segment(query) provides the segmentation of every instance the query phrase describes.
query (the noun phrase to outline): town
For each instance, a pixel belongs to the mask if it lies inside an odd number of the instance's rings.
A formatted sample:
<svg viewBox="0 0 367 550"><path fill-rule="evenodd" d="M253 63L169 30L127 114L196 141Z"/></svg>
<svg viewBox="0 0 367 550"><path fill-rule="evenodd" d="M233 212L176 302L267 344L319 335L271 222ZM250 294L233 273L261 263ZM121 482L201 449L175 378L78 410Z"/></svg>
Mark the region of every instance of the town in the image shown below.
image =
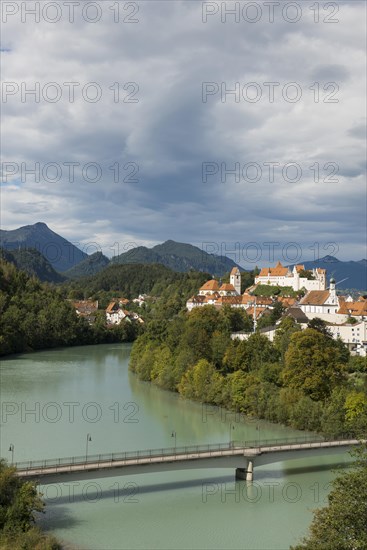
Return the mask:
<svg viewBox="0 0 367 550"><path fill-rule="evenodd" d="M308 272L303 265L295 265L292 270L278 262L275 267L263 268L255 278L255 284L248 288L241 294L241 272L237 267L233 268L230 274L230 282L222 284L215 279L209 280L199 289L198 294L191 297L186 304L189 312L194 308L212 305L217 308L227 305L233 308L243 308L253 319L253 327L256 331L258 320L272 313L276 304L281 304L284 312L276 325L259 329L259 331L272 342L278 325L283 317L292 317L302 329L307 328L309 320L317 318L323 321L335 340L340 338L349 349L352 355L366 356L367 346L367 297L360 296L356 302L350 295L346 296L337 294L336 281L331 277L329 287L326 286L326 270L318 268ZM267 296L256 295L255 292L261 285L275 287L273 295ZM232 338L247 339L252 332L240 332L232 333ZM290 292L280 294L278 289L282 287Z"/></svg>

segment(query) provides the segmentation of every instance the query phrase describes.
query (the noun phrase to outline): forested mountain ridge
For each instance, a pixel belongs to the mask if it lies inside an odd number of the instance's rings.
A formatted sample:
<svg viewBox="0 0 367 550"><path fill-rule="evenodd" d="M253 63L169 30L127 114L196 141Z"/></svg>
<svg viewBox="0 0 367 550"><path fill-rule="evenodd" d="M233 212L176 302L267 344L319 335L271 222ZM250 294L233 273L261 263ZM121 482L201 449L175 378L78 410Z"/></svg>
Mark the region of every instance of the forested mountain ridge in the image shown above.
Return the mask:
<svg viewBox="0 0 367 550"><path fill-rule="evenodd" d="M0 230L0 246L8 250L27 248L37 249L46 259L52 266L56 270L60 272L66 271L86 258L87 255L71 243L50 229L45 223L37 222L36 224L24 226L14 230Z"/></svg>
<svg viewBox="0 0 367 550"><path fill-rule="evenodd" d="M59 283L64 281L67 279L62 275L55 271L51 264L46 259L38 250L32 248L28 249L23 248L19 249L7 250L0 248L0 257L9 262L14 264L19 269L25 271L28 275L37 277L40 281L54 283Z"/></svg>
<svg viewBox="0 0 367 550"><path fill-rule="evenodd" d="M106 269L109 265L144 264L160 264L177 272L187 272L191 270L208 273L212 276L221 277L230 272L233 267L238 267L242 271L246 270L226 256L206 252L220 246L215 243L203 243L201 248L190 244L168 240L151 248L143 246L137 246L109 260L101 251L88 255L70 242L53 231L44 223L38 222L12 230L0 230L0 246L9 251L34 248L39 251L55 270L70 278L77 278L95 274ZM367 260L353 261L341 261L331 255L312 261L304 261L305 269L311 269L317 267L326 269L328 278L335 277L339 289L352 289L367 290ZM33 268L24 261L20 267L31 273ZM45 280L51 280L49 274ZM42 278L42 272L38 276Z"/></svg>
<svg viewBox="0 0 367 550"><path fill-rule="evenodd" d="M100 272L110 264L110 260L100 252L96 252L89 256L76 265L64 272L65 277L69 278L74 279L82 277L94 275Z"/></svg>
<svg viewBox="0 0 367 550"><path fill-rule="evenodd" d="M211 277L209 274L198 272L178 273L160 264L128 264L126 265L110 265L105 269L95 275L65 282L62 286L65 293L70 297L77 299L85 297L102 300L106 297L124 297L129 299L136 298L141 293L163 298L168 301L174 298L180 303L180 307L184 307L188 298Z"/></svg>
<svg viewBox="0 0 367 550"><path fill-rule="evenodd" d="M243 272L243 268L227 257L208 253L204 250L190 244L182 243L168 240L163 243L150 248L141 246L130 250L113 258L111 261L118 264L137 263L149 264L152 263L159 263L175 271L184 272L191 270L207 272L215 276L222 276L226 273L231 271L233 267L238 267Z"/></svg>

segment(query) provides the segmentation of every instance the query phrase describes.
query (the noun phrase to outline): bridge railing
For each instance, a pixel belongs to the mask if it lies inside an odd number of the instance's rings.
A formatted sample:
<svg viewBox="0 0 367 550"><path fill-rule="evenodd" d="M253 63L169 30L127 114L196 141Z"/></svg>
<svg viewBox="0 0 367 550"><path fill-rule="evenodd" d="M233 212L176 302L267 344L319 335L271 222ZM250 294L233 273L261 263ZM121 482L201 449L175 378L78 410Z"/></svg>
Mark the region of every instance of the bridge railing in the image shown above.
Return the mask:
<svg viewBox="0 0 367 550"><path fill-rule="evenodd" d="M223 443L200 445L182 446L134 451L128 451L100 454L91 454L78 456L19 462L12 464L19 470L25 470L29 471L49 468L68 467L84 465L98 465L103 463L123 461L125 462L142 460L152 458L170 456L175 457L189 455L196 455L229 451L231 452L244 450L253 448L260 449L263 447L288 445L294 445L304 443L320 443L320 445L329 440L320 436L303 436L303 437L242 441L232 441L228 443ZM337 441L344 441L353 440L349 435L344 438L340 437ZM334 441L333 438L328 441Z"/></svg>

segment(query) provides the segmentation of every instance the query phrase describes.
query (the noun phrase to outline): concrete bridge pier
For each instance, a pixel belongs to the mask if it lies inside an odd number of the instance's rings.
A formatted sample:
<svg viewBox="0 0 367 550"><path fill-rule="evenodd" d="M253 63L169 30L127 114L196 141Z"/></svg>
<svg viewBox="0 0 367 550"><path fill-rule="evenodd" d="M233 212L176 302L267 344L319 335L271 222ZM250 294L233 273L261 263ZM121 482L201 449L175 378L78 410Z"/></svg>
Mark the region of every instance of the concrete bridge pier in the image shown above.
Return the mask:
<svg viewBox="0 0 367 550"><path fill-rule="evenodd" d="M235 477L236 480L244 480L252 482L253 480L253 460L248 460L247 464L247 468L236 468Z"/></svg>

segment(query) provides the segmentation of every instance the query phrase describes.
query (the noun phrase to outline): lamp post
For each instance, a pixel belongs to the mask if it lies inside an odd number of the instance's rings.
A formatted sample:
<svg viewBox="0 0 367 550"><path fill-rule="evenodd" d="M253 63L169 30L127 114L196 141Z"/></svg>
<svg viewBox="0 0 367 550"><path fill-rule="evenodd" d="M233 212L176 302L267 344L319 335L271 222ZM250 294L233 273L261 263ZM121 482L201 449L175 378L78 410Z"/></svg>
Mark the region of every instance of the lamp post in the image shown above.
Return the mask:
<svg viewBox="0 0 367 550"><path fill-rule="evenodd" d="M86 462L88 458L88 450L89 442L93 441L92 440L91 436L88 432L86 439Z"/></svg>
<svg viewBox="0 0 367 550"><path fill-rule="evenodd" d="M171 438L174 438L174 447L176 451L176 441L177 435L175 430L173 430L171 434Z"/></svg>
<svg viewBox="0 0 367 550"><path fill-rule="evenodd" d="M229 447L231 447L232 443L232 428L234 431L235 427L232 423L233 422L230 422L229 427Z"/></svg>
<svg viewBox="0 0 367 550"><path fill-rule="evenodd" d="M12 458L11 463L13 466L14 460L14 444L10 444L9 448L9 452L13 453L12 454Z"/></svg>

